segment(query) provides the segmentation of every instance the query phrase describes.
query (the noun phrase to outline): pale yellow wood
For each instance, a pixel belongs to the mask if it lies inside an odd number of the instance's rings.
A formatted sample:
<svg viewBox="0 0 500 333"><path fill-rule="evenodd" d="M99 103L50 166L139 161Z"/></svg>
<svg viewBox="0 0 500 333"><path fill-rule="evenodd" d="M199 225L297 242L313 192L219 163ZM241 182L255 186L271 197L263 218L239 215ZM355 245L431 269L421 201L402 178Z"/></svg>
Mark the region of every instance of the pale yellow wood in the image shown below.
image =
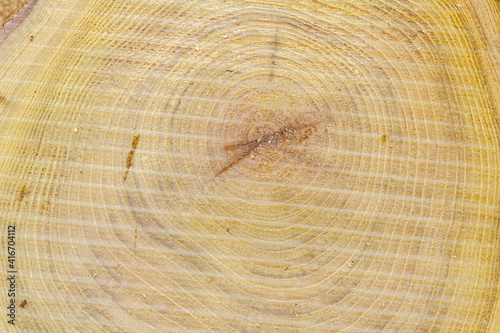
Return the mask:
<svg viewBox="0 0 500 333"><path fill-rule="evenodd" d="M0 331L43 332L484 332L500 332L499 278L500 270L500 3L494 0L178 1L39 0L4 36L0 48L0 246L6 250L8 226L16 225L16 328L2 316ZM0 306L8 306L8 280L0 279ZM0 267L7 277L8 252L2 252Z"/></svg>

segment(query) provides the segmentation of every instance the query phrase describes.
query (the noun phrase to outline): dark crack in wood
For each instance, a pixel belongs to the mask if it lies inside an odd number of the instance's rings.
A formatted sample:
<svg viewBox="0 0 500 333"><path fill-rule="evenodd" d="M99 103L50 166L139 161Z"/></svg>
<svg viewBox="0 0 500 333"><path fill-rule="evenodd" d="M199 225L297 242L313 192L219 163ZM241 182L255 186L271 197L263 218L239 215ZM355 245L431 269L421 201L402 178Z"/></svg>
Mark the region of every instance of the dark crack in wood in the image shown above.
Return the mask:
<svg viewBox="0 0 500 333"><path fill-rule="evenodd" d="M248 156L258 148L262 146L267 146L275 144L281 141L286 143L295 138L299 143L307 139L312 133L316 126L316 124L308 124L299 126L292 124L290 124L274 132L265 134L255 139L240 143L224 146L225 151L242 149L243 152L227 165L220 170L213 178L215 178L222 174ZM305 130L304 133L300 134L301 130Z"/></svg>
<svg viewBox="0 0 500 333"><path fill-rule="evenodd" d="M137 250L137 246L138 230L138 223L136 223L134 235L134 252L138 251Z"/></svg>
<svg viewBox="0 0 500 333"><path fill-rule="evenodd" d="M131 149L128 154L126 161L126 167L127 169L123 178L124 183L127 180L130 169L132 167L133 163L134 156L140 139L140 134L134 136L132 140Z"/></svg>
<svg viewBox="0 0 500 333"><path fill-rule="evenodd" d="M271 60L271 67L269 80L270 82L274 80L275 74L276 60L277 54L279 47L279 41L278 37L279 33L279 29L276 29L274 41L272 43L273 51L272 49Z"/></svg>

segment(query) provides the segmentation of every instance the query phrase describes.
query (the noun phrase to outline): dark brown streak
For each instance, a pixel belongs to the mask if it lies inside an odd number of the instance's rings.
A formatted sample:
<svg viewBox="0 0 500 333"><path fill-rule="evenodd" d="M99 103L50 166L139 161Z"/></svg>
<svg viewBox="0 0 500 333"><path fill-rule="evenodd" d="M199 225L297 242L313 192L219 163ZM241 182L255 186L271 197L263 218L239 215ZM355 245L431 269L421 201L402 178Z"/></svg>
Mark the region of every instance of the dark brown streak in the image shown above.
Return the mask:
<svg viewBox="0 0 500 333"><path fill-rule="evenodd" d="M213 178L215 178L221 174L226 171L230 168L249 155L261 144L256 142L255 143L241 155L236 159L232 162L220 170Z"/></svg>
<svg viewBox="0 0 500 333"><path fill-rule="evenodd" d="M19 190L18 197L18 201L21 202L25 199L25 197L29 195L31 193L25 185Z"/></svg>
<svg viewBox="0 0 500 333"><path fill-rule="evenodd" d="M274 40L272 44L273 46L273 51L271 57L271 68L269 81L273 81L274 77L275 76L274 71L276 64L276 56L279 48L279 44L278 35L279 29L276 29L275 36Z"/></svg>
<svg viewBox="0 0 500 333"><path fill-rule="evenodd" d="M126 165L127 169L124 176L123 180L124 182L127 180L129 171L133 163L133 161L134 155L140 139L140 133L139 135L135 135L132 140L131 149L128 154L126 162Z"/></svg>
<svg viewBox="0 0 500 333"><path fill-rule="evenodd" d="M298 138L300 143L309 137L312 132L312 129L315 128L316 124L312 124L297 126L290 124L275 132L265 134L259 138L242 143L235 144L226 146L224 150L233 150L242 148L244 149L243 153L234 160L219 171L213 178L215 178L226 171L230 168L235 165L248 156L259 147L265 145L269 145L277 142L281 138L287 135L293 136L297 132L301 130L306 129L306 134Z"/></svg>
<svg viewBox="0 0 500 333"><path fill-rule="evenodd" d="M309 129L313 128L316 124L297 126L290 124L286 126L275 132L263 135L263 136L253 140L242 143L235 144L226 146L224 150L232 150L242 148L256 143L260 145L261 144L268 144L276 142L280 138L288 134L292 135L297 132L303 129ZM308 135L301 140L307 139Z"/></svg>
<svg viewBox="0 0 500 333"><path fill-rule="evenodd" d="M137 222L135 227L134 242L134 252L138 251L137 250L137 245L138 229L138 224Z"/></svg>

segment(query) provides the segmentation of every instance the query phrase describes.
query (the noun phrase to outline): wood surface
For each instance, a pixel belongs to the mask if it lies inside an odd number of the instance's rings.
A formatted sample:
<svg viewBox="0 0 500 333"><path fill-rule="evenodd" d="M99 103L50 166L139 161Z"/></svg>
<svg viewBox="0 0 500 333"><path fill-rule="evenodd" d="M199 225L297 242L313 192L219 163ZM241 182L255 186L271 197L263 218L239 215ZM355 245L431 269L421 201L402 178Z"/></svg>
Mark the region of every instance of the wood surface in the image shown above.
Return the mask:
<svg viewBox="0 0 500 333"><path fill-rule="evenodd" d="M284 1L38 0L23 14L4 26L0 47L0 234L1 242L0 331L29 332L500 332L499 278L500 268L500 3L496 0L323 0ZM16 226L16 326L10 325L5 315L8 298L8 226Z"/></svg>
<svg viewBox="0 0 500 333"><path fill-rule="evenodd" d="M15 14L29 1L27 0L0 0L0 27L4 25L7 21L11 20L14 15Z"/></svg>

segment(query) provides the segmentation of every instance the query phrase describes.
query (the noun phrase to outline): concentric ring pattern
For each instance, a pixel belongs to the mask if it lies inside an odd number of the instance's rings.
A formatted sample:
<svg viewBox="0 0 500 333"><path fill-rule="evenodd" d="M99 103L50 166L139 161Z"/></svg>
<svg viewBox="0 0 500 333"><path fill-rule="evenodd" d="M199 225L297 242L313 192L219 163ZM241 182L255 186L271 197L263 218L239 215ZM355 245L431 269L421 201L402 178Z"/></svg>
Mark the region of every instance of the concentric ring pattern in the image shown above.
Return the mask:
<svg viewBox="0 0 500 333"><path fill-rule="evenodd" d="M1 120L2 219L19 226L20 284L31 308L20 314L19 326L36 331L76 331L303 332L484 332L492 324L498 279L499 149L498 105L489 88L494 84L478 51L482 40L468 29L473 15L461 1L173 1L65 1L41 1L32 13L47 20L42 29L27 25L8 41L34 34L32 41L47 51L30 54L27 47L0 51L0 58L16 56L15 67L2 66L0 93L5 96ZM73 22L70 30L59 29L61 22ZM46 13L55 8L67 8L57 15ZM60 40L55 51L47 46Z"/></svg>

